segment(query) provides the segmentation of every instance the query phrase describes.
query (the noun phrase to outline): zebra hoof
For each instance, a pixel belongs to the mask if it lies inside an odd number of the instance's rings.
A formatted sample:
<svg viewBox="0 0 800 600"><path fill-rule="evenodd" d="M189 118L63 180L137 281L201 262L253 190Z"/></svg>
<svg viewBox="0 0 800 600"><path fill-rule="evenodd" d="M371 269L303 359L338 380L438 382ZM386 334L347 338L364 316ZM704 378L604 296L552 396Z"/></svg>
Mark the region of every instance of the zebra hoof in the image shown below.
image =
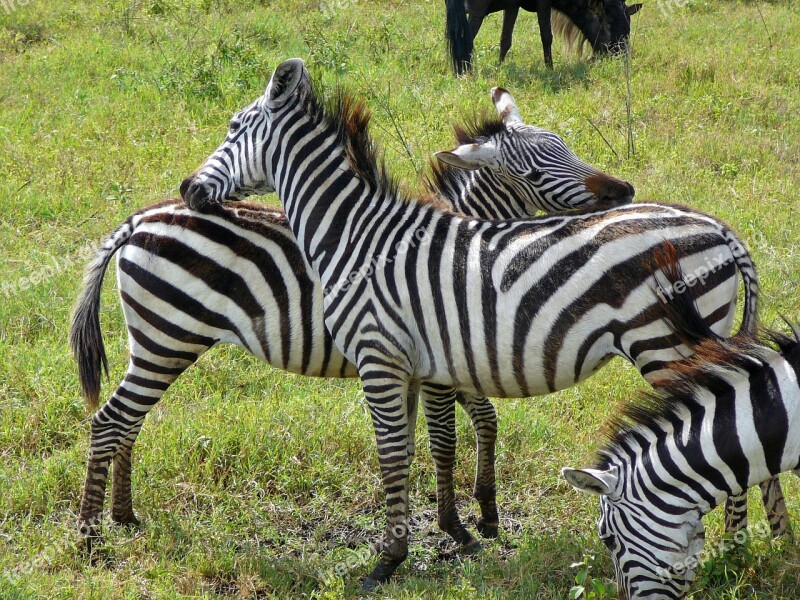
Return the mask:
<svg viewBox="0 0 800 600"><path fill-rule="evenodd" d="M477 539L473 539L472 541L462 546L459 550L459 554L463 556L471 556L479 554L483 548L481 544Z"/></svg>
<svg viewBox="0 0 800 600"><path fill-rule="evenodd" d="M127 528L133 530L137 530L141 529L141 521L137 518L133 512L124 515L118 516L112 514L112 521L114 525Z"/></svg>
<svg viewBox="0 0 800 600"><path fill-rule="evenodd" d="M363 582L362 587L364 591L373 591L382 584L388 581L405 558L405 555L401 558L394 558L383 553L381 556L378 563L374 568L366 580Z"/></svg>
<svg viewBox="0 0 800 600"><path fill-rule="evenodd" d="M488 539L494 539L498 537L499 533L499 523L496 522L492 523L479 519L476 525L478 532L484 537Z"/></svg>

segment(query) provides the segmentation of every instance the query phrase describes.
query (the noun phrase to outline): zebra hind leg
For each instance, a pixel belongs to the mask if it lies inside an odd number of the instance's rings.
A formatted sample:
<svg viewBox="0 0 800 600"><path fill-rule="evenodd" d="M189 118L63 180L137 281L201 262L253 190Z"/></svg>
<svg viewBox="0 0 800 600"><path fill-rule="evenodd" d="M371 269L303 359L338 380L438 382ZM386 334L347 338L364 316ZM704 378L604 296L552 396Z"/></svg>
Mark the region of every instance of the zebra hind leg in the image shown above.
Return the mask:
<svg viewBox="0 0 800 600"><path fill-rule="evenodd" d="M144 360L133 353L126 376L104 406L96 412L91 421L91 437L85 484L79 511L78 526L80 534L86 539L87 549L91 552L93 545L102 540L99 530L109 469L113 459L114 465L112 497L112 518L116 523L139 524L132 510L131 489L131 465L132 447L147 413L161 398L168 387L189 366L195 362L197 356L190 360L185 357L166 361L169 365L160 365Z"/></svg>
<svg viewBox="0 0 800 600"><path fill-rule="evenodd" d="M133 428L129 434L122 442L113 460L111 506L111 519L116 524L138 527L140 522L133 512L131 483L132 469L132 456L133 446L144 421L142 420Z"/></svg>
<svg viewBox="0 0 800 600"><path fill-rule="evenodd" d="M780 482L779 476L775 476L770 479L760 484L762 498L772 534L774 538L780 537L787 534L791 536L792 532L785 500Z"/></svg>
<svg viewBox="0 0 800 600"><path fill-rule="evenodd" d="M468 414L472 422L477 442L477 462L474 489L474 495L480 506L481 516L477 524L477 528L481 535L487 538L497 538L499 531L499 517L496 500L495 452L497 433L497 420L495 408L488 398L459 394L458 398L459 402Z"/></svg>
<svg viewBox="0 0 800 600"><path fill-rule="evenodd" d="M457 510L454 486L454 470L457 438L455 424L455 399L461 395L449 388L428 385L423 387L423 408L428 426L431 453L435 463L437 482L437 522L441 530L449 535L459 546L459 554L473 554L481 550L480 542L470 533L461 520Z"/></svg>

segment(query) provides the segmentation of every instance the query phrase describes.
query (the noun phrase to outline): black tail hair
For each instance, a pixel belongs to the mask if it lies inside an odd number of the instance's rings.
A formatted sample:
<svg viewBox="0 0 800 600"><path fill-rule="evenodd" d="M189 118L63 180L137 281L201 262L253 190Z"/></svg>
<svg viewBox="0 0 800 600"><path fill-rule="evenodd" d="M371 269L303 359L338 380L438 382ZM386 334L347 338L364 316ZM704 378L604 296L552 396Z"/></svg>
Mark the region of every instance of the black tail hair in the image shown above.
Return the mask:
<svg viewBox="0 0 800 600"><path fill-rule="evenodd" d="M73 313L69 340L73 355L78 365L80 383L87 406L90 410L96 410L99 403L99 396L103 371L108 377L108 364L101 332L99 316L102 284L107 267L112 257L131 237L133 229L129 219L113 233L98 250L86 270L83 288Z"/></svg>
<svg viewBox="0 0 800 600"><path fill-rule="evenodd" d="M663 245L654 252L654 276L657 297L666 314L669 326L682 342L691 348L695 347L705 340L720 340L724 339L713 331L701 315L695 304L695 299L691 291L691 287L686 285L682 270L678 258L677 250L671 242L665 241ZM666 288L658 277L659 272L667 281ZM682 292L678 293L678 287L685 287Z"/></svg>
<svg viewBox="0 0 800 600"><path fill-rule="evenodd" d="M471 60L473 49L473 40L466 14L464 0L446 0L446 35L448 48L454 72L458 75L471 71L472 66Z"/></svg>

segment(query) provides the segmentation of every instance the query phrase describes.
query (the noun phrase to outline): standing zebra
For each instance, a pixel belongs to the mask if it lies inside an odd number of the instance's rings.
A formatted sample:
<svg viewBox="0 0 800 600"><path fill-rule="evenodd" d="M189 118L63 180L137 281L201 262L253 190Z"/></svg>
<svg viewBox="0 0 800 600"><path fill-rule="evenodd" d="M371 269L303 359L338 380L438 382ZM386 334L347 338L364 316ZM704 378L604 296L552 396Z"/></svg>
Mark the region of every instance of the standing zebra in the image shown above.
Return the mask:
<svg viewBox="0 0 800 600"><path fill-rule="evenodd" d="M100 291L105 271L113 255L118 252L118 285L129 335L130 359L126 376L105 405L94 415L87 477L79 517L82 529L94 538L98 532L86 524L96 523L102 510L108 469L113 459L112 520L121 523L137 523L131 499L131 453L147 412L157 403L171 384L208 349L224 341L236 344L273 366L304 375L330 377L357 377L357 370L336 349L323 324L322 293L318 278L308 269L282 211L251 203L232 206L209 205L202 215L175 201L167 201L136 212L108 238L88 270L86 283L74 315L71 341L84 394L91 409L97 410L102 370L106 360L99 323ZM600 172L577 158L556 134L521 124L512 96L502 89L492 93L499 115L529 135L517 137L516 151L530 162L529 168L518 160L516 168L500 174L489 168L463 171L443 166L432 169L430 191L468 215L508 218L544 210L629 203L633 196L633 186ZM495 498L494 447L497 426L494 408L487 399L457 393L446 387L427 384L421 387L437 471L438 521L442 529L454 537L464 549L477 548L477 542L462 524L455 509L452 471L455 458L454 397L467 409L477 433L478 457L474 493L482 509L478 529L485 536L497 535L498 519ZM497 135L504 130L501 119L489 119L456 130L462 144L470 144L474 136ZM546 173L532 181L525 177L533 166ZM455 162L460 150L445 155Z"/></svg>
<svg viewBox="0 0 800 600"><path fill-rule="evenodd" d="M794 328L792 337L769 331L761 340L744 334L728 340L718 337L696 312L690 289L678 294L676 284L685 281L669 250L660 257L661 273L669 285L658 292L675 330L696 353L687 361L676 366L674 376L656 385L655 391L622 408L621 415L609 423L610 439L598 453L592 469L565 469L561 472L575 489L600 496L601 515L598 525L600 538L610 550L620 591L628 600L684 598L702 560L704 537L702 517L731 494L738 494L783 472L800 468L800 330Z"/></svg>
<svg viewBox="0 0 800 600"><path fill-rule="evenodd" d="M325 324L340 351L357 367L373 420L387 502L387 522L382 556L365 584L368 588L388 579L407 555L408 474L413 420L413 391L422 382L446 386L479 396L524 397L561 390L589 377L616 354L625 357L651 378L669 361L682 358L682 343L663 323L663 310L649 285L651 251L666 239L673 243L687 272L702 272L700 310L716 334L728 333L733 318L739 269L744 280L745 305L742 331L752 331L756 321L757 278L751 259L735 235L720 221L696 211L657 204L630 205L581 214L506 221L483 221L443 210L438 204L406 198L379 165L367 131L369 116L363 105L342 94L326 105L315 94L301 59L292 59L278 66L263 96L234 116L228 138L180 188L189 206L207 205L255 192L277 191L302 252L323 285ZM491 137L459 150L460 157L487 159L501 169L502 150Z"/></svg>

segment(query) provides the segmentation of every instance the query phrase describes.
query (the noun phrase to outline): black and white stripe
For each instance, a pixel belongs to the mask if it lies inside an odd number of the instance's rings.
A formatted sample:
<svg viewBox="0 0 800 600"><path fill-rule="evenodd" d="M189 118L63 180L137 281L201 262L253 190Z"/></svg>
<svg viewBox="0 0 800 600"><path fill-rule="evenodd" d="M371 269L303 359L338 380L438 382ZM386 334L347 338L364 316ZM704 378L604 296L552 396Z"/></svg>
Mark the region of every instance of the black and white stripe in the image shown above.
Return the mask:
<svg viewBox="0 0 800 600"><path fill-rule="evenodd" d="M564 469L563 474L576 489L601 496L600 537L611 553L621 594L630 600L684 598L702 559L704 532L702 517L731 494L740 494L752 485L777 481L777 474L800 468L800 339L796 328L792 337L770 332L759 340L745 334L726 341L713 333L697 313L689 291L682 294L663 294L671 324L696 353L686 362L677 366L674 375L655 387L656 392L624 407L610 426L610 441L599 451L596 465L590 469ZM681 281L681 276L671 260L661 264L668 281Z"/></svg>
<svg viewBox="0 0 800 600"><path fill-rule="evenodd" d="M112 518L120 523L136 522L131 503L131 450L145 417L179 375L211 347L221 343L234 343L275 367L303 375L326 377L357 377L356 368L338 352L323 324L322 293L316 276L307 267L282 211L245 202L234 207L210 206L204 214L190 210L182 203L169 201L146 208L131 216L108 240L89 269L85 288L74 317L72 343L85 395L96 410L105 356L99 326L99 295L106 267L117 250L119 290L129 334L131 358L125 378L93 419L90 457L80 516L82 523L93 523L102 510L108 466L113 459ZM466 548L478 545L457 517L452 478L455 447L454 400L460 402L473 420L478 443L478 466L474 493L482 509L478 529L486 536L496 536L498 521L495 499L494 448L497 427L494 409L486 398L465 395L432 383L423 387L423 406L429 422L431 449L437 465L440 526ZM562 155L552 157L547 167L560 173L564 181L558 194L529 185L530 202L518 206L507 190L507 177L496 177L490 168L464 175L443 165L433 170L435 178L448 183L446 201L457 202L462 211L490 217L496 211L511 216L541 208L538 197L550 197L548 208L564 210L577 205L628 202L629 197L612 198L615 189L627 194L629 186L583 163L563 145ZM229 134L244 146L241 153L229 152L210 160L213 170L206 181L222 194L245 195L261 189L258 185L232 190L229 175L243 169L253 172L248 155L255 146L258 136L246 134L235 121ZM507 92L494 94L500 113L507 118L514 101ZM540 131L528 153L535 158L548 133ZM499 120L489 119L474 127L483 132L498 129ZM587 190L585 178L605 196Z"/></svg>
<svg viewBox="0 0 800 600"><path fill-rule="evenodd" d="M228 199L222 191L255 188L277 190L303 254L323 284L325 321L337 347L358 367L375 426L387 504L386 541L381 559L368 580L370 585L387 579L407 554L407 483L411 429L407 394L419 382L434 383L477 395L524 397L564 389L590 376L614 355L624 356L652 380L669 361L683 358L686 348L663 322L663 310L649 284L652 250L668 239L676 248L687 273L704 272L703 282L697 282L699 309L717 334L728 334L734 315L738 270L745 282L744 331L755 327L758 284L751 259L737 238L720 221L696 211L658 204L629 205L590 213L510 221L483 221L444 211L435 204L405 199L379 166L367 132L368 112L347 96L338 96L326 109L315 95L302 62L296 59L279 65L264 96L234 118L237 133L253 139L254 152L230 136L205 164L182 185L182 196L191 206L202 206ZM251 166L245 173L228 167L229 180L218 186L216 163L252 151L240 161ZM712 273L704 265L719 258ZM484 156L485 149L476 143L474 150Z"/></svg>

